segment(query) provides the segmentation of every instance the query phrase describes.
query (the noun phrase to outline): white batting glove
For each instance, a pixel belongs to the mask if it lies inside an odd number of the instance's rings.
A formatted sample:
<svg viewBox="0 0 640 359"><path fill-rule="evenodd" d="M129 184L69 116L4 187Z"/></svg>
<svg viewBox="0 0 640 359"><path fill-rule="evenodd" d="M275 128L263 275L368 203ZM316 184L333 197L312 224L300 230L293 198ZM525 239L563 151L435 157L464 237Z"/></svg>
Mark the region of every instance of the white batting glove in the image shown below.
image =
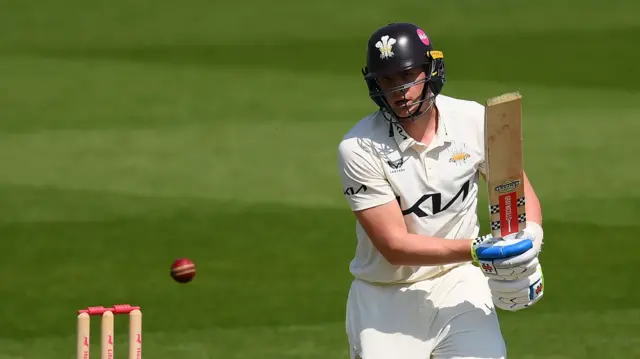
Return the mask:
<svg viewBox="0 0 640 359"><path fill-rule="evenodd" d="M538 264L537 251L535 250L533 241L528 238L495 238L488 235L476 239L472 245L472 253L473 259L472 263L480 268L484 275L491 279L510 280L524 278L535 272L536 267Z"/></svg>
<svg viewBox="0 0 640 359"><path fill-rule="evenodd" d="M516 234L510 235L503 238L499 237L495 238L490 235L477 238L472 244L472 248L473 264L479 267L482 271L489 279L512 280L525 278L534 273L539 264L538 255L541 250L543 235L542 229L538 224L531 222L527 222L526 228L522 231Z"/></svg>
<svg viewBox="0 0 640 359"><path fill-rule="evenodd" d="M539 254L541 252L543 243L544 235L542 227L537 223L528 221L522 235L524 235L529 238L534 242L534 247ZM521 235L520 233L517 235Z"/></svg>
<svg viewBox="0 0 640 359"><path fill-rule="evenodd" d="M531 306L540 300L544 293L544 278L541 265L538 264L535 272L523 279L511 280L505 280L489 279L488 282L492 295L494 305L498 308L509 311L517 311Z"/></svg>

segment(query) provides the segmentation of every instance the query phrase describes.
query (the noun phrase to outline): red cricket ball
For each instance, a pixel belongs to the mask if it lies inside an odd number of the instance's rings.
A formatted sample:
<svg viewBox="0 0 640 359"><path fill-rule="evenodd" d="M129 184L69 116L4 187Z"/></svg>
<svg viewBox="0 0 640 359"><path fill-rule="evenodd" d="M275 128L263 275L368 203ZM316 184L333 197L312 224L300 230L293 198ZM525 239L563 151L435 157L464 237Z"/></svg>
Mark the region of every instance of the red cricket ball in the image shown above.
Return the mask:
<svg viewBox="0 0 640 359"><path fill-rule="evenodd" d="M181 258L176 260L172 263L171 270L171 275L174 280L180 283L187 283L191 281L194 277L196 273L195 265L190 259L186 258Z"/></svg>

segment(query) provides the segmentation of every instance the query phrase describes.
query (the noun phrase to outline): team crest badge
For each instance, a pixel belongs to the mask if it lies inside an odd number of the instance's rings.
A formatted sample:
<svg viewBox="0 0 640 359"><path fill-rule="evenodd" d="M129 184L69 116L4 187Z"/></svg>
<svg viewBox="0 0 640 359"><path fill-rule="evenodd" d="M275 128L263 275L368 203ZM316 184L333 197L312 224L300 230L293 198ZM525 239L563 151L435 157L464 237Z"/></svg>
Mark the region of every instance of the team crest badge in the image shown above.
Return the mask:
<svg viewBox="0 0 640 359"><path fill-rule="evenodd" d="M449 158L449 162L458 165L464 164L471 157L467 149L466 144L458 145L457 144L449 149L450 156Z"/></svg>
<svg viewBox="0 0 640 359"><path fill-rule="evenodd" d="M457 163L461 162L464 163L470 156L468 153L464 152L456 152L450 157L449 162Z"/></svg>
<svg viewBox="0 0 640 359"><path fill-rule="evenodd" d="M392 38L391 38L387 35L381 37L381 40L377 42L375 46L379 49L381 53L380 58L382 59L389 58L394 56L394 52L392 50L392 46L396 43L396 39Z"/></svg>

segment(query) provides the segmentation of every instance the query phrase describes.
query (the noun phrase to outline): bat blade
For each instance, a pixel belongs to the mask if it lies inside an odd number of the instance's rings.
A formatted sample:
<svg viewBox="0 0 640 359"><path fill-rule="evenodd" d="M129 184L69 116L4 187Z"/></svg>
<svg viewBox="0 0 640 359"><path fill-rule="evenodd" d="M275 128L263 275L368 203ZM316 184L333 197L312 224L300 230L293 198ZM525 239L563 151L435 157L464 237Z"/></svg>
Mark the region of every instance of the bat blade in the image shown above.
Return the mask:
<svg viewBox="0 0 640 359"><path fill-rule="evenodd" d="M485 163L490 215L491 234L495 237L501 237L518 232L524 229L526 221L523 169L522 124L522 96L517 92L510 92L487 100L485 115Z"/></svg>

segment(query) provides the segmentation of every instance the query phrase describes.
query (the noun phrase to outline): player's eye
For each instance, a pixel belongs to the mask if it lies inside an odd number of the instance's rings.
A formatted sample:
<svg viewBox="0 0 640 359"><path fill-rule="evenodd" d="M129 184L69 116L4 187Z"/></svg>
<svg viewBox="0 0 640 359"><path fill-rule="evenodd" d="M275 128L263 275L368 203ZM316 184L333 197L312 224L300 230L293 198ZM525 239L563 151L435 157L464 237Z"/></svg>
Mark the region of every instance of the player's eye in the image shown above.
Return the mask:
<svg viewBox="0 0 640 359"><path fill-rule="evenodd" d="M404 74L404 79L414 81L419 75L421 73L415 70L409 70L411 71L406 71Z"/></svg>
<svg viewBox="0 0 640 359"><path fill-rule="evenodd" d="M393 81L394 80L388 77L382 77L381 79L380 77L378 81L381 86L388 86L392 84Z"/></svg>

